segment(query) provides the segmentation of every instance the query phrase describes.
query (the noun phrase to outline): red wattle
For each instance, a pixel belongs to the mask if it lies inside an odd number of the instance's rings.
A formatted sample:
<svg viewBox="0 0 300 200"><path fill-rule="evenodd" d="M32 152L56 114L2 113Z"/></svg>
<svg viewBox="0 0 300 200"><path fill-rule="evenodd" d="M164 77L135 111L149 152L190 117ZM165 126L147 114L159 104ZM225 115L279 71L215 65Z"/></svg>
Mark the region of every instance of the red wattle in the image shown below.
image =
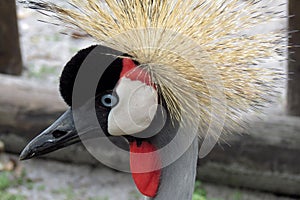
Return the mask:
<svg viewBox="0 0 300 200"><path fill-rule="evenodd" d="M147 142L143 142L138 146L136 142L130 142L130 166L132 174L133 179L139 191L144 195L150 197L155 197L157 193L159 187L161 172L160 168L161 166L161 161L159 156L156 150L155 146ZM150 153L152 154L145 154Z"/></svg>

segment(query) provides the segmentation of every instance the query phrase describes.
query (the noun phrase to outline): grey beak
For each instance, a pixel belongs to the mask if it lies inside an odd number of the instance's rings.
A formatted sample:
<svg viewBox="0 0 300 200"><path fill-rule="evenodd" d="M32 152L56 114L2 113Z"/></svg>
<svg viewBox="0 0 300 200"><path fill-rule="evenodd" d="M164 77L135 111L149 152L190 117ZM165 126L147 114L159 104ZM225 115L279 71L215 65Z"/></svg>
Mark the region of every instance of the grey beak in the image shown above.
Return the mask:
<svg viewBox="0 0 300 200"><path fill-rule="evenodd" d="M24 160L49 153L67 146L80 142L80 138L76 130L71 109L69 109L60 117L49 127L36 137L25 147L20 156L20 160Z"/></svg>

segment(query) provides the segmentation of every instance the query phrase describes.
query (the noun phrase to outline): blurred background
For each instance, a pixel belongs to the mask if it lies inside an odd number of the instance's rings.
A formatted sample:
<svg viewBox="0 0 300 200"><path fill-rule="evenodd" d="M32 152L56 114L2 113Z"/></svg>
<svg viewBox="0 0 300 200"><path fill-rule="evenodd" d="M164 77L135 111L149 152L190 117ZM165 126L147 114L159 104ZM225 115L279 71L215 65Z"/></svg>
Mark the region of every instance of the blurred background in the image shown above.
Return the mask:
<svg viewBox="0 0 300 200"><path fill-rule="evenodd" d="M50 154L42 158L22 162L18 162L18 154L32 138L44 129L67 109L58 91L58 82L61 71L67 61L80 49L96 44L94 40L83 33L43 22L49 19L35 11L25 8L13 0L0 0L0 200L121 200L137 200L142 199L136 190L129 174L121 173L107 168L90 156L81 144L76 145ZM287 3L279 9L292 17L275 21L257 31L266 31L284 29L290 29L288 43L293 45L287 54L288 62L274 63L268 63L273 66L284 68L287 74L287 81L281 84L283 95L270 107L266 109L267 114L259 119L252 122L247 129L232 136L226 144L220 143L206 158L199 160L198 177L193 200L283 200L300 199L300 48L300 32L300 4L300 0L279 0L271 2ZM267 6L269 1L265 0Z"/></svg>

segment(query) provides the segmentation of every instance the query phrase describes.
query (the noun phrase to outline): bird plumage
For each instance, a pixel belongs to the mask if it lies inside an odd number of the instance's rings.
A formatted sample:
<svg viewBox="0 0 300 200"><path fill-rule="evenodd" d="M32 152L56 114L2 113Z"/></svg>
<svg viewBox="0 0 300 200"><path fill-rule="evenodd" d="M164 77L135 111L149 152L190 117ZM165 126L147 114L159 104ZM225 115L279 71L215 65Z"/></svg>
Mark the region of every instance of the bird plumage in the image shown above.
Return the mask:
<svg viewBox="0 0 300 200"><path fill-rule="evenodd" d="M107 0L103 1L95 0L68 0L69 6L62 7L48 1L37 1L26 0L25 3L30 7L57 19L59 23L74 27L84 31L104 45L125 53L140 64L140 67L148 71L166 102L173 119L180 119L182 115L191 116L189 120L198 123L201 129L200 135L204 136L213 118L216 125L221 127L226 121L228 127L236 128L242 124L241 116L244 113L255 112L263 105L269 101L278 85L278 80L284 78L283 70L276 68L260 67L259 65L265 59L281 60L286 47L284 30L259 34L250 31L260 25L284 17L283 13L278 12L271 7L263 6L260 0L241 1L237 0L220 0L216 1L202 0L171 0ZM274 8L282 5L274 2Z"/></svg>

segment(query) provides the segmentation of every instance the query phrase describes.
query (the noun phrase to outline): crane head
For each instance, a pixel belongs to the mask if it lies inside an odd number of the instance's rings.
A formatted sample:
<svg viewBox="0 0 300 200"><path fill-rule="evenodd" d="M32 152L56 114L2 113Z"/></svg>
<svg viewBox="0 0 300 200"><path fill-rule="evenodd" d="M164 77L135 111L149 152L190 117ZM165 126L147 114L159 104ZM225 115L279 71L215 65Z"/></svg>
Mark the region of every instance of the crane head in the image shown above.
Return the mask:
<svg viewBox="0 0 300 200"><path fill-rule="evenodd" d="M66 65L60 78L60 89L61 95L70 108L48 128L30 142L25 148L20 156L21 160L29 159L38 156L46 154L86 139L92 139L99 136L95 130L100 130L88 123L88 118L80 118L79 121L85 121L85 127L93 131L86 131L78 130L74 118L74 110L82 110L91 115L95 112L100 127L104 137L121 137L126 139L129 145L131 154L141 154L155 152L159 147L153 144L156 132L152 133L153 128L159 123L162 129L166 120L162 120L158 116L160 112L158 104L164 101L159 97L155 83L152 82L151 77L147 72L128 56L124 54L118 57L108 54L107 50L120 54L120 53L109 48L97 45L79 51ZM156 195L158 188L161 174L160 169L160 157L156 152L150 158L146 156L130 157L130 162L133 178L139 190L146 196L153 197ZM109 58L112 61L108 67L103 66L103 73L98 82L94 96L90 96L75 100L74 94L76 80L85 60L88 56L96 48L104 52L96 52L100 55L95 64L101 65L101 60ZM153 171L149 170L147 172L135 173L144 168L139 166L146 166L146 168L153 168ZM85 85L86 79L81 86L84 90L89 90L88 85ZM164 140L165 144L169 140Z"/></svg>

